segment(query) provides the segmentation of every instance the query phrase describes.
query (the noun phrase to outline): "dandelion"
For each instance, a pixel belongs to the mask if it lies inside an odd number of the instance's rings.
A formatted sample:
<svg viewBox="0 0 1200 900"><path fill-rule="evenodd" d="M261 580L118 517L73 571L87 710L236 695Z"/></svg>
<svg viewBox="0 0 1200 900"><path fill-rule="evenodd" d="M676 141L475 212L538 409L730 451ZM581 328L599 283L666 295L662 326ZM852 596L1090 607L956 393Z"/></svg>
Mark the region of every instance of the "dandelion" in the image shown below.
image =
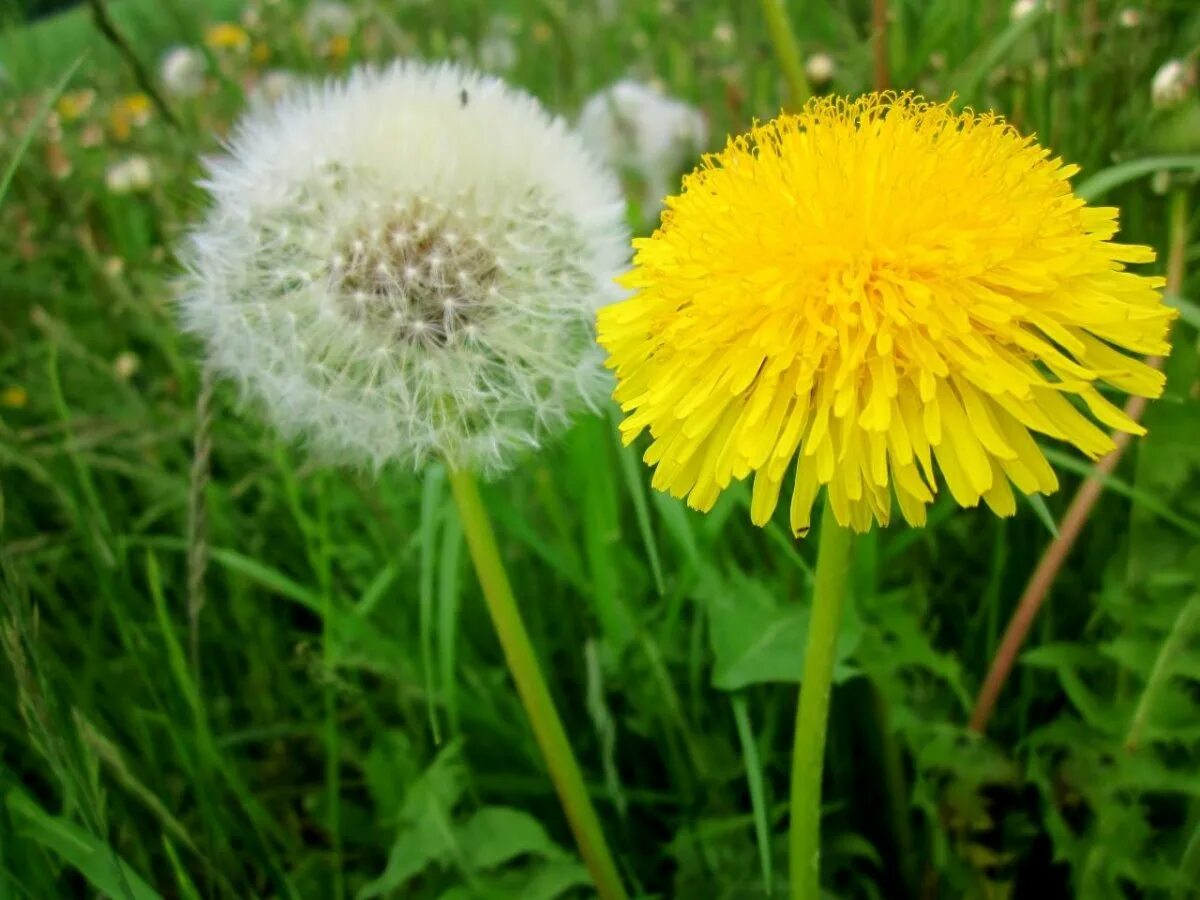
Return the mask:
<svg viewBox="0 0 1200 900"><path fill-rule="evenodd" d="M127 141L131 137L133 129L143 127L149 122L152 111L151 99L145 93L133 93L118 98L111 106L108 115L109 125L115 139L121 142Z"/></svg>
<svg viewBox="0 0 1200 900"><path fill-rule="evenodd" d="M26 389L19 385L11 385L0 391L0 406L12 409L20 409L25 407L28 402L28 394Z"/></svg>
<svg viewBox="0 0 1200 900"><path fill-rule="evenodd" d="M675 179L684 166L708 141L708 127L705 117L698 109L663 94L661 90L630 80L622 80L595 94L585 104L579 116L579 129L590 149L611 166L633 172L644 183L640 201L645 215L657 215L671 180Z"/></svg>
<svg viewBox="0 0 1200 900"><path fill-rule="evenodd" d="M311 44L316 44L337 37L346 37L353 33L357 25L357 18L353 10L343 3L319 0L309 7L303 18L303 28Z"/></svg>
<svg viewBox="0 0 1200 900"><path fill-rule="evenodd" d="M107 167L105 174L105 185L110 192L120 195L147 190L153 184L153 172L149 159L140 155L134 155Z"/></svg>
<svg viewBox="0 0 1200 900"><path fill-rule="evenodd" d="M479 45L477 56L480 67L486 71L496 73L509 72L517 63L520 56L512 35L516 29L516 23L504 16L495 16L490 21L487 31Z"/></svg>
<svg viewBox="0 0 1200 900"><path fill-rule="evenodd" d="M797 537L809 532L813 502L823 487L825 496L793 753L790 841L793 897L817 897L821 769L832 672L852 534L890 521L893 494L907 522L922 525L941 477L957 504L975 507L981 499L1002 516L1015 512L1013 486L1026 493L1053 492L1058 481L1032 434L1069 442L1094 459L1114 446L1093 420L1134 434L1143 430L1099 391L1102 385L1150 398L1163 391L1163 375L1126 352L1164 354L1172 312L1159 295L1164 279L1126 272L1125 264L1153 261L1150 248L1115 243L1117 210L1089 207L1072 193L1069 178L1077 171L992 114L961 113L909 94L871 94L857 100L822 98L736 138L685 179L653 237L636 242L635 268L622 281L635 295L599 313L599 339L617 376L626 443L648 428L652 438L644 460L655 467L653 485L707 511L731 482L754 475L750 516L760 526L771 520L788 471L794 469L789 521Z"/></svg>
<svg viewBox="0 0 1200 900"><path fill-rule="evenodd" d="M94 89L88 88L65 93L58 99L55 108L63 122L71 122L82 118L92 107L96 98L96 93Z"/></svg>
<svg viewBox="0 0 1200 900"><path fill-rule="evenodd" d="M1132 7L1124 7L1119 12L1118 17L1118 21L1121 27L1128 29L1135 29L1139 27L1143 24L1143 12L1139 9Z"/></svg>
<svg viewBox="0 0 1200 900"><path fill-rule="evenodd" d="M195 48L182 46L175 46L168 50L161 59L159 65L159 77L168 93L179 98L191 98L199 95L204 90L207 67L207 61L202 53Z"/></svg>
<svg viewBox="0 0 1200 900"><path fill-rule="evenodd" d="M404 63L382 71L358 70L348 80L294 93L272 107L259 106L236 128L224 157L210 161L206 183L214 203L184 249L189 268L180 302L184 323L204 341L213 370L233 378L284 434L303 438L316 453L334 461L378 465L394 460L414 467L439 457L445 459L484 593L522 699L583 855L604 898L625 896L504 574L472 473L502 471L563 428L571 416L604 393L606 380L594 338L595 311L620 295L612 279L626 260L627 236L618 184L593 161L578 137L530 98L495 79L453 66Z"/></svg>
<svg viewBox="0 0 1200 900"><path fill-rule="evenodd" d="M113 373L118 380L125 382L130 380L136 373L140 367L140 360L137 354L131 351L124 351L117 356L112 363Z"/></svg>
<svg viewBox="0 0 1200 900"><path fill-rule="evenodd" d="M1010 9L1010 21L1017 22L1025 20L1045 10L1044 0L1015 0Z"/></svg>
<svg viewBox="0 0 1200 900"><path fill-rule="evenodd" d="M613 183L591 163L580 141L527 98L490 79L448 66L435 68L401 65L383 72L359 71L345 84L309 90L252 114L236 131L229 156L212 162L207 186L217 202L191 240L192 279L183 309L187 324L207 341L212 365L236 379L285 434L304 438L318 453L331 459L379 464L395 458L415 467L439 456L458 466L495 473L510 467L520 450L537 446L605 388L591 327L596 308L615 298L607 278L622 266L624 229Z"/></svg>
<svg viewBox="0 0 1200 900"><path fill-rule="evenodd" d="M241 52L247 50L250 44L249 34L239 24L228 22L221 22L210 26L205 30L204 41L205 45L214 51L228 51Z"/></svg>
<svg viewBox="0 0 1200 900"><path fill-rule="evenodd" d="M974 507L981 499L1002 516L1016 510L1011 484L1026 493L1051 493L1058 482L1030 432L1069 442L1094 459L1111 449L1112 441L1072 400L1106 425L1138 434L1142 431L1098 390L1101 384L1152 398L1162 392L1163 375L1120 351L1163 353L1172 312L1160 299L1161 278L1126 273L1124 264L1152 261L1150 248L1113 243L1118 211L1088 207L1073 195L1068 180L1076 171L992 114L959 113L908 95L870 95L856 101L819 100L739 137L684 180L683 194L670 199L660 231L636 244L635 270L624 279L637 296L600 312L600 338L617 373L627 442L649 427L655 485L706 511L732 481L754 475L752 519L762 526L773 514L787 470L796 467L789 517L797 536L808 531L815 494L825 485L837 522L861 532L890 518L893 494L906 521L919 526L937 488L935 465L958 504Z"/></svg>
<svg viewBox="0 0 1200 900"><path fill-rule="evenodd" d="M828 53L818 52L808 57L805 64L805 73L811 83L818 86L826 85L832 80L836 70L836 65L832 57Z"/></svg>
<svg viewBox="0 0 1200 900"><path fill-rule="evenodd" d="M1198 74L1196 64L1190 61L1172 58L1162 65L1153 76L1151 87L1151 97L1154 106L1160 108L1175 106L1187 99L1197 86Z"/></svg>
<svg viewBox="0 0 1200 900"><path fill-rule="evenodd" d="M296 89L301 82L301 77L290 71L279 69L274 69L266 72L256 79L246 93L251 104L272 105Z"/></svg>

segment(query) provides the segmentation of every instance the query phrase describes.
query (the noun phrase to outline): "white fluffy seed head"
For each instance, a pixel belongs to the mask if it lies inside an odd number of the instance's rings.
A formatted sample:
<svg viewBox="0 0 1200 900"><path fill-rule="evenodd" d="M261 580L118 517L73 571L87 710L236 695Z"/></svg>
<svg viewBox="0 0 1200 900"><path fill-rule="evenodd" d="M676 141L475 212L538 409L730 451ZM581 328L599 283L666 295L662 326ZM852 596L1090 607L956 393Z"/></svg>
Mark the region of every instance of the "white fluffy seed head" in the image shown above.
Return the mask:
<svg viewBox="0 0 1200 900"><path fill-rule="evenodd" d="M531 98L490 77L449 65L399 64L385 70L359 70L343 82L316 86L250 113L237 129L224 156L207 163L212 209L189 235L185 252L188 268L181 304L185 326L204 340L213 368L235 379L283 433L304 439L320 456L338 461L382 463L393 458L416 466L435 456L491 474L511 467L519 450L537 445L608 389L592 334L596 309L621 295L612 278L626 265L628 241L619 186L588 154L579 138Z"/></svg>

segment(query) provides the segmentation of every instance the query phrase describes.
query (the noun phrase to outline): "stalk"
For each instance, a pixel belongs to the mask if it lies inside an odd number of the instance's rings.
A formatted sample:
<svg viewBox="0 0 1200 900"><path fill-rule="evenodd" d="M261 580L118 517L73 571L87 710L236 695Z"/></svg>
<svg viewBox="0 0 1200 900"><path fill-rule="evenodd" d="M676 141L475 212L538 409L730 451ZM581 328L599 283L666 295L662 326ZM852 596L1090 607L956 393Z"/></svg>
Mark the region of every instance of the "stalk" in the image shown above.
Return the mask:
<svg viewBox="0 0 1200 900"><path fill-rule="evenodd" d="M625 900L626 894L594 808L589 797L578 765L555 707L518 608L473 473L449 467L449 478L482 592L509 669L577 845L602 900Z"/></svg>
<svg viewBox="0 0 1200 900"><path fill-rule="evenodd" d="M811 90L804 69L803 58L784 0L762 0L763 12L779 66L787 84L791 103L797 108L802 106L811 98Z"/></svg>
<svg viewBox="0 0 1200 900"><path fill-rule="evenodd" d="M808 630L803 677L797 709L791 780L789 849L791 897L795 900L820 900L819 862L822 778L832 679L842 611L845 599L852 532L837 524L827 498L822 518L814 582L812 609Z"/></svg>

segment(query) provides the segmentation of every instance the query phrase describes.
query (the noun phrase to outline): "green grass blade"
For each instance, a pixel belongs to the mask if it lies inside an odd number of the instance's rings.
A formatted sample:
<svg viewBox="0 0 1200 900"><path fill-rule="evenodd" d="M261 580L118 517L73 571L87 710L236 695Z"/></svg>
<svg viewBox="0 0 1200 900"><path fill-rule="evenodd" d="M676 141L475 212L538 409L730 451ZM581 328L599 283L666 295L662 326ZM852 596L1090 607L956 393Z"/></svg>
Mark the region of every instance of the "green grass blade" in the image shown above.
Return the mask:
<svg viewBox="0 0 1200 900"><path fill-rule="evenodd" d="M69 67L47 94L19 140L13 154L0 177L0 203L2 203L18 168L34 137L46 119L53 105L65 89L69 82L83 62L85 57L81 55Z"/></svg>

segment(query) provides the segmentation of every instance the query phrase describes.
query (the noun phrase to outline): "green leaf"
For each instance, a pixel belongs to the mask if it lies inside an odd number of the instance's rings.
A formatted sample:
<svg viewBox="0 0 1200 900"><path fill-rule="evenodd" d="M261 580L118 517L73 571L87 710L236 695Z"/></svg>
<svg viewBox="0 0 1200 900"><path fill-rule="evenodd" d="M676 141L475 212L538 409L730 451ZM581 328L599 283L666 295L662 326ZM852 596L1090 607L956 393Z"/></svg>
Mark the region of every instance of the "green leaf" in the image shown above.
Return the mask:
<svg viewBox="0 0 1200 900"><path fill-rule="evenodd" d="M495 806L481 809L462 825L458 832L458 843L464 858L473 869L486 869L501 865L523 855L532 855L551 859L563 856L565 852L549 838L541 824L526 812L512 808Z"/></svg>
<svg viewBox="0 0 1200 900"><path fill-rule="evenodd" d="M49 114L54 104L84 60L84 56L80 56L71 64L43 100L21 136L13 154L0 177L0 203L4 199L22 159L34 137Z"/></svg>
<svg viewBox="0 0 1200 900"><path fill-rule="evenodd" d="M795 603L783 604L759 582L740 576L728 583L710 579L705 600L709 615L710 634L714 656L712 683L721 690L737 690L752 684L775 682L799 683L802 669L810 608ZM858 644L861 633L860 623L852 607L848 602L840 637L834 680L840 683L857 672L847 661Z"/></svg>
<svg viewBox="0 0 1200 900"><path fill-rule="evenodd" d="M447 862L459 854L451 816L465 789L466 769L461 757L461 744L457 741L449 744L408 791L400 816L400 824L384 871L378 878L362 887L357 894L357 900L364 900L396 892L431 864Z"/></svg>
<svg viewBox="0 0 1200 900"><path fill-rule="evenodd" d="M1126 161L1104 169L1079 182L1074 189L1074 193L1079 197L1090 202L1095 200L1117 187L1142 177L1166 170L1183 170L1200 172L1200 155L1164 155Z"/></svg>
<svg viewBox="0 0 1200 900"><path fill-rule="evenodd" d="M115 900L162 900L161 895L151 887L105 843L68 820L48 813L24 792L14 788L5 796L8 810L18 823L18 829L27 837L53 852L74 869L98 891Z"/></svg>

